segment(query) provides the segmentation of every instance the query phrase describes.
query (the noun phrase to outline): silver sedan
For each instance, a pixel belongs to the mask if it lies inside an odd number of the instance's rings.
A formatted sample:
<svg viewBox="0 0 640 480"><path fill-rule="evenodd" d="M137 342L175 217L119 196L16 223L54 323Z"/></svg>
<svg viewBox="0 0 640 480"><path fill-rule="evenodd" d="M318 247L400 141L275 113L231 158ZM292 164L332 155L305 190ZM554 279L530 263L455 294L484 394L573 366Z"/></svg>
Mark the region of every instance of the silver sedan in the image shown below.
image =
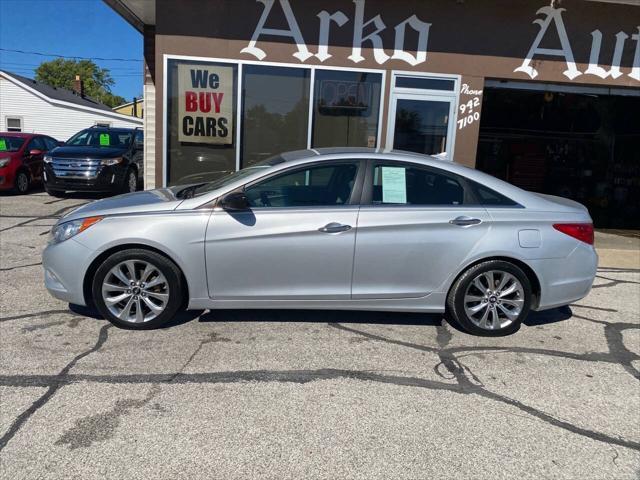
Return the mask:
<svg viewBox="0 0 640 480"><path fill-rule="evenodd" d="M96 201L70 212L53 227L49 244L43 254L46 287L53 296L74 304L94 305L105 318L121 327L136 329L157 327L171 319L179 309L227 309L244 308L339 309L446 313L470 334L501 335L515 332L531 310L542 310L569 304L588 295L598 266L591 219L585 207L567 199L530 193L478 171L423 155L362 149L325 149L285 153L210 183L144 191Z"/></svg>

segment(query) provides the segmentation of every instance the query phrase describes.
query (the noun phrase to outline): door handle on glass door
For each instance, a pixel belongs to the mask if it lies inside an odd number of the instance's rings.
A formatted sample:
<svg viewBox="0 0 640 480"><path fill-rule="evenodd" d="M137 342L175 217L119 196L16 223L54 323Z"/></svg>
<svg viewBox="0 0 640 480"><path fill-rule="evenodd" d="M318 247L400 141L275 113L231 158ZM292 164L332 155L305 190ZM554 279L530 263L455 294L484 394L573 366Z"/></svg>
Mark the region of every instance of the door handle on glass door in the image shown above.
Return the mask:
<svg viewBox="0 0 640 480"><path fill-rule="evenodd" d="M482 222L480 219L468 217L469 216L459 216L449 222L451 224L459 226L468 226L480 224Z"/></svg>
<svg viewBox="0 0 640 480"><path fill-rule="evenodd" d="M352 228L350 225L346 225L334 222L332 222L322 227L317 230L323 233L338 233L350 230Z"/></svg>

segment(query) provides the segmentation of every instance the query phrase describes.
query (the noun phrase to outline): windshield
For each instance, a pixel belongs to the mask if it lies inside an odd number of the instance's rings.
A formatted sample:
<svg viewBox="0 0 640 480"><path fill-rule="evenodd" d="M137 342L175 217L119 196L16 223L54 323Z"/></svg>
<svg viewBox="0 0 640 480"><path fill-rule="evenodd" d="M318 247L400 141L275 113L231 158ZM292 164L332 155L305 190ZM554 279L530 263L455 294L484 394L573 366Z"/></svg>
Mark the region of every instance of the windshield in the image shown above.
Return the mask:
<svg viewBox="0 0 640 480"><path fill-rule="evenodd" d="M16 137L0 136L0 153L5 151L10 152L15 152L19 150L25 142L25 138Z"/></svg>
<svg viewBox="0 0 640 480"><path fill-rule="evenodd" d="M69 139L64 146L83 146L106 147L115 147L124 148L130 145L133 137L132 133L127 131L112 131L97 129L88 129L80 132Z"/></svg>
<svg viewBox="0 0 640 480"><path fill-rule="evenodd" d="M197 187L194 191L193 196L199 196L217 189L221 188L238 180L249 176L257 172L266 170L272 167L269 165L255 165L241 170L237 171L213 181Z"/></svg>

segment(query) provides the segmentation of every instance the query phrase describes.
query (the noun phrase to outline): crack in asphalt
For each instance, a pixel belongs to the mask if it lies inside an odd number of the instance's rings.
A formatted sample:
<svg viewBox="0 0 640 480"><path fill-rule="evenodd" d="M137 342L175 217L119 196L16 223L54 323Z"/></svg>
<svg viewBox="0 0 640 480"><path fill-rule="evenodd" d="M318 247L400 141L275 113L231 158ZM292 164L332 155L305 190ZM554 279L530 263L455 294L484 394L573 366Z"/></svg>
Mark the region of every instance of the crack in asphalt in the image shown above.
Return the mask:
<svg viewBox="0 0 640 480"><path fill-rule="evenodd" d="M42 265L42 262L38 262L38 263L29 264L25 265L17 265L19 266L0 268L0 270L2 272L15 270L17 269L30 267Z"/></svg>
<svg viewBox="0 0 640 480"><path fill-rule="evenodd" d="M11 316L4 317L0 318L0 323L16 320L39 317L47 315L66 314L73 316L84 317L83 315L78 315L68 309L57 309L55 310L49 310L31 313L28 313Z"/></svg>
<svg viewBox="0 0 640 480"><path fill-rule="evenodd" d="M168 379L166 383L172 383L179 375L183 374L184 370L188 367L200 351L205 344L216 342L228 342L232 340L224 337L219 337L216 332L209 333L205 339L201 340L197 347L188 359L179 370Z"/></svg>
<svg viewBox="0 0 640 480"><path fill-rule="evenodd" d="M461 352L467 352L471 350L488 350L484 347L473 348L467 347L446 348L451 337L439 331L437 338L439 349L395 340L365 332L338 324L330 324L330 326L353 333L362 335L370 339L431 352L438 354L442 362L434 367L434 371L443 378L455 379L460 389L457 393L473 394L512 406L551 425L585 437L612 445L617 445L640 451L640 442L623 439L592 430L580 427L569 422L557 418L543 411L512 398L487 389L469 367L463 364L454 353ZM629 328L639 329L640 325L634 324L617 324L606 322L601 322L605 324L605 336L611 355L616 359L611 362L622 365L625 370L639 380L640 374L631 365L631 361L640 358L640 356L630 351L624 346L621 332ZM518 353L524 350L539 350L508 347L500 349L504 352ZM439 369L440 364L452 375L447 378ZM553 352L559 356L567 356L566 352ZM436 329L446 329L443 323ZM500 347L490 347L489 351ZM470 374L471 380L465 373ZM594 354L585 354L584 357Z"/></svg>
<svg viewBox="0 0 640 480"><path fill-rule="evenodd" d="M61 387L63 383L57 382L50 382L47 391L35 401L21 414L14 420L5 434L0 439L0 452L4 449L8 443L33 415L49 401ZM74 357L54 378L61 379L65 378L69 372L79 361L92 353L97 352L104 344L108 337L108 329L113 325L104 325L99 332L98 338L94 346Z"/></svg>
<svg viewBox="0 0 640 480"><path fill-rule="evenodd" d="M609 283L600 284L591 286L593 289L600 288L609 288L614 287L620 284L631 284L640 285L640 282L633 281L629 280L621 280L605 277L601 275L597 275L595 277L603 280L607 280ZM615 272L610 272L613 273Z"/></svg>

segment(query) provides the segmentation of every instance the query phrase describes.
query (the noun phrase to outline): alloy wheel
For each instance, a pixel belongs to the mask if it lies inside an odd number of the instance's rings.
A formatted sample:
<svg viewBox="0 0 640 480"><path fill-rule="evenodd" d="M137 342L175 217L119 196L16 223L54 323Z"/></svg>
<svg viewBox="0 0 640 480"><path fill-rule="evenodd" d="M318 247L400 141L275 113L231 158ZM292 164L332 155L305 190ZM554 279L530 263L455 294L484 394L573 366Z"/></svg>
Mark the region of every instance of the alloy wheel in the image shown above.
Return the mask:
<svg viewBox="0 0 640 480"><path fill-rule="evenodd" d="M137 177L134 171L130 171L128 175L127 185L128 187L128 192L135 192L137 189Z"/></svg>
<svg viewBox="0 0 640 480"><path fill-rule="evenodd" d="M497 330L507 327L517 320L521 313L525 302L524 288L519 280L513 274L499 270L491 270L480 274L473 279L467 288L464 298L464 308L470 320L477 326L485 330Z"/></svg>
<svg viewBox="0 0 640 480"><path fill-rule="evenodd" d="M168 303L170 294L168 281L156 266L144 260L126 260L113 267L104 278L102 285L102 298L109 311L120 320L132 323L140 323L147 322L155 318L164 311Z"/></svg>
<svg viewBox="0 0 640 480"><path fill-rule="evenodd" d="M15 182L16 180L16 185L17 189L20 193L24 193L28 190L29 180L26 174L22 172L17 175Z"/></svg>

